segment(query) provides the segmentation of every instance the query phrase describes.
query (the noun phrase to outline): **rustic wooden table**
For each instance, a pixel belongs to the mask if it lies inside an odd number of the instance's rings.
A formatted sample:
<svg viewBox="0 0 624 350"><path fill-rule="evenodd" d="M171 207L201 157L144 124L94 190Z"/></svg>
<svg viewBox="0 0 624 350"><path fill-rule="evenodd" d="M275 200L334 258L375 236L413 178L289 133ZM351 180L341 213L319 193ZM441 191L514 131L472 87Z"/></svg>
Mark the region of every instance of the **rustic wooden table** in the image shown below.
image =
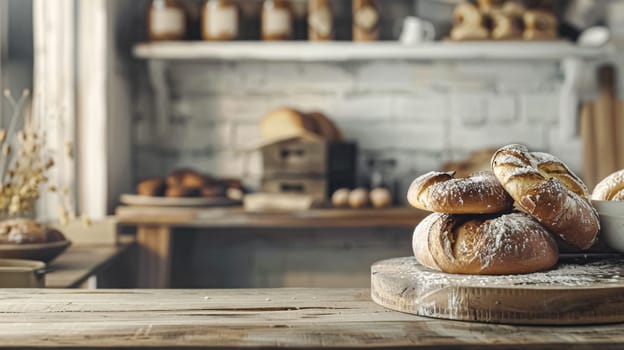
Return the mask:
<svg viewBox="0 0 624 350"><path fill-rule="evenodd" d="M387 310L371 302L367 289L293 289L241 290L99 290L93 291L71 290L0 290L0 348L68 347L83 348L290 348L403 348L426 349L526 349L621 349L624 345L624 324L559 327L510 326L429 319Z"/></svg>
<svg viewBox="0 0 624 350"><path fill-rule="evenodd" d="M137 242L139 246L139 277L138 286L148 288L167 288L170 279L171 236L174 228L178 227L211 229L228 228L301 228L312 227L321 228L364 227L369 228L392 227L414 227L428 213L412 208L369 209L358 210L344 209L324 209L285 213L247 213L241 207L223 208L185 208L134 206L121 206L116 209L116 217L120 225L137 225Z"/></svg>
<svg viewBox="0 0 624 350"><path fill-rule="evenodd" d="M72 288L79 287L91 277L95 276L109 266L112 262L129 248L131 244L126 243L122 244L102 244L72 245L61 255L49 264L47 268L49 271L46 275L46 287L53 288Z"/></svg>

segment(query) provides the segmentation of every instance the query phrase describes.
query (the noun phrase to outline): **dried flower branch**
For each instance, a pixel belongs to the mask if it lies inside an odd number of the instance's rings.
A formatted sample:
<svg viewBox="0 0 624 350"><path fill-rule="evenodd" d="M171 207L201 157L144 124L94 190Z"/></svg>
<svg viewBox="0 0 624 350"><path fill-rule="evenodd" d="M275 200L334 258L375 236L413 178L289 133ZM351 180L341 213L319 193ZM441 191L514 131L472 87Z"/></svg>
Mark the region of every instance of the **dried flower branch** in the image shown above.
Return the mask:
<svg viewBox="0 0 624 350"><path fill-rule="evenodd" d="M46 189L57 194L61 203L59 211L59 220L64 224L76 217L71 205L70 192L66 185L52 184L42 186L50 181L46 174L55 164L54 159L46 153L46 133L40 129L39 123L34 122L26 110L26 105L29 100L29 91L25 90L17 101L8 90L3 93L13 110L9 123L8 129L0 129L0 213L4 216L28 216L32 214L42 189ZM63 156L73 158L73 146L70 142L66 142ZM23 117L23 127L18 131L18 124Z"/></svg>

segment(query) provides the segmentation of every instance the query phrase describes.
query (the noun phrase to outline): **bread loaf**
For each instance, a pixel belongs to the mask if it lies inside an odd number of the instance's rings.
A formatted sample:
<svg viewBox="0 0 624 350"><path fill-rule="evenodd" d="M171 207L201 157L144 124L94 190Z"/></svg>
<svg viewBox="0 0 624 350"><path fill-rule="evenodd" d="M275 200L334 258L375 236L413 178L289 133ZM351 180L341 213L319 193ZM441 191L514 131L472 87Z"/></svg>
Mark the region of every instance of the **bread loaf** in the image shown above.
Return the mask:
<svg viewBox="0 0 624 350"><path fill-rule="evenodd" d="M164 193L166 185L164 180L159 178L154 178L148 179L142 181L137 185L136 190L139 195L148 196L162 196Z"/></svg>
<svg viewBox="0 0 624 350"><path fill-rule="evenodd" d="M523 38L526 40L555 40L558 36L557 32L558 28L558 23L556 17L551 12L540 10L528 10L523 15L524 28Z"/></svg>
<svg viewBox="0 0 624 350"><path fill-rule="evenodd" d="M553 238L543 226L524 213L517 213L489 216L457 215L434 213L427 217L416 227L413 237L413 250L416 258L419 263L432 269L449 273L466 274L493 274L491 275L528 273L545 270L554 266L558 259L558 248Z"/></svg>
<svg viewBox="0 0 624 350"><path fill-rule="evenodd" d="M609 175L599 182L594 189L591 197L595 200L601 200L620 201L624 200L624 169L613 173Z"/></svg>
<svg viewBox="0 0 624 350"><path fill-rule="evenodd" d="M511 210L513 201L491 171L482 171L474 174L467 178L454 178L454 173L431 172L421 176L413 181L408 190L407 199L410 204L416 208L436 212L454 214L476 214L505 212Z"/></svg>
<svg viewBox="0 0 624 350"><path fill-rule="evenodd" d="M489 38L489 32L485 26L485 20L484 16L475 5L469 2L463 2L456 6L453 13L453 27L450 34L451 39L456 40L483 40Z"/></svg>
<svg viewBox="0 0 624 350"><path fill-rule="evenodd" d="M317 124L314 119L294 109L288 108L281 108L266 115L261 122L260 128L262 137L265 141L270 140L276 140L287 139L297 137L309 137L316 138L318 135Z"/></svg>
<svg viewBox="0 0 624 350"><path fill-rule="evenodd" d="M531 154L526 147L522 145L512 144L499 149L492 158L492 170L505 189L516 202L517 207L529 214L541 223L552 232L558 235L565 241L581 249L587 249L594 243L599 231L599 224L597 212L590 203L587 197L587 188L582 182L568 167L555 157L549 154L536 152Z"/></svg>

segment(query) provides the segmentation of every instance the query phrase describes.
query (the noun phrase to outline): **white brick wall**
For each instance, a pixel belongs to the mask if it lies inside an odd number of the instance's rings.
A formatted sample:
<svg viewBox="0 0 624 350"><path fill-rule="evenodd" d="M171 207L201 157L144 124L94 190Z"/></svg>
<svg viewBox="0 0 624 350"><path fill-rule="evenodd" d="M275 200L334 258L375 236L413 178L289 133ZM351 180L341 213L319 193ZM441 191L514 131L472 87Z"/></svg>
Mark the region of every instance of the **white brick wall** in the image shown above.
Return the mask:
<svg viewBox="0 0 624 350"><path fill-rule="evenodd" d="M340 63L204 62L171 64L167 74L171 87L171 137L167 140L156 139L153 132L153 121L149 108L137 108L138 117L135 123L136 179L160 175L178 166L191 166L217 175L239 176L247 174L256 179L261 172L261 161L257 154L245 156L245 150L260 139L258 123L267 112L285 105L308 110L320 110L332 117L349 138L357 141L361 149L362 178L366 178L365 159L371 156L391 157L397 160L397 174L402 189L418 174L437 168L444 162L464 157L469 151L515 142L522 142L537 150L551 151L567 161L577 170L580 166L580 146L578 140L558 140L557 133L561 76L556 63L486 62L400 62L362 62ZM143 95L140 100L151 98Z"/></svg>

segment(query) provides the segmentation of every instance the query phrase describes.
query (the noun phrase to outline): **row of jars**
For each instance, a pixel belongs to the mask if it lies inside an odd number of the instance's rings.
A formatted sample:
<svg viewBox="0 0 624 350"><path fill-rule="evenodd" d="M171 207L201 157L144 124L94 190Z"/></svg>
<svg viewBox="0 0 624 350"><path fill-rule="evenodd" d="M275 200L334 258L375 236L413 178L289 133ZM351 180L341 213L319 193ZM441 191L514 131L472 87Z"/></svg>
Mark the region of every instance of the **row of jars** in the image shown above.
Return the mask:
<svg viewBox="0 0 624 350"><path fill-rule="evenodd" d="M202 6L201 17L201 35L204 40L218 41L235 40L240 38L241 22L241 11L235 0L206 0ZM151 40L179 40L184 39L187 33L188 18L186 10L178 0L152 0L148 17L148 32ZM294 17L293 6L290 0L264 0L262 4L260 27L261 39L266 40L294 40ZM378 39L380 16L376 0L352 0L353 20L352 33L354 41L372 41ZM334 36L334 16L330 4L331 0L308 0L307 24L309 40L318 41L332 40Z"/></svg>

